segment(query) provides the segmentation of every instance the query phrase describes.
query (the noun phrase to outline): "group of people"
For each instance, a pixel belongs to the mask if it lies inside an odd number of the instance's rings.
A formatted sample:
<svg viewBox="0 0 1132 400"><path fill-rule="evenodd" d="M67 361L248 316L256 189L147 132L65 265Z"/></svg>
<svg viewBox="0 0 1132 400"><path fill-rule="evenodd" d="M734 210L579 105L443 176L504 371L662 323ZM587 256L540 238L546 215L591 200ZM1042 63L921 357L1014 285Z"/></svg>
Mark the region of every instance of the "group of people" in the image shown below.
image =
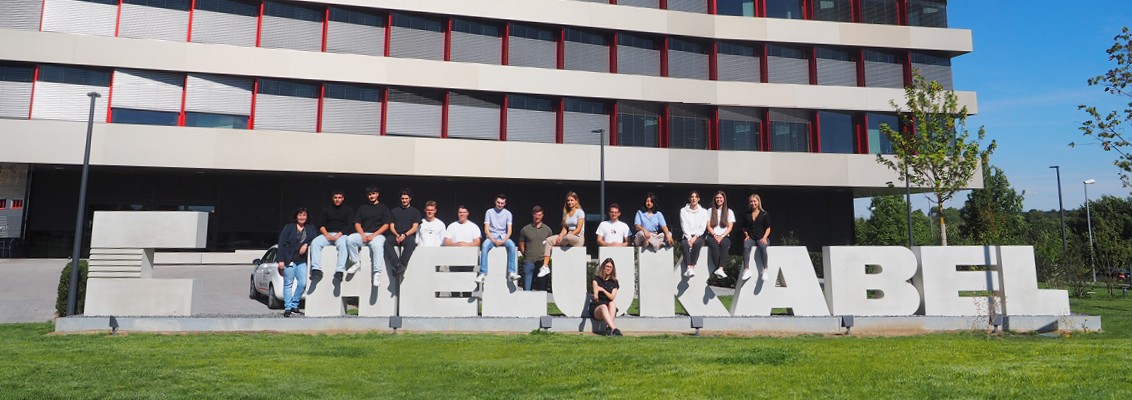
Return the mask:
<svg viewBox="0 0 1132 400"><path fill-rule="evenodd" d="M457 221L447 225L437 218L436 201L425 202L424 215L412 205L413 191L403 188L399 193L399 205L391 209L380 202L378 187L366 187L367 202L355 210L344 204L345 196L341 190L333 190L330 205L324 207L313 225L305 208L299 208L280 234L278 246L278 267L284 279L284 317L299 312L298 307L306 282L308 251L310 260L310 279L315 282L323 278L321 253L326 246L334 246L338 251L333 279L337 282L360 270L359 256L362 246L369 247L373 285L378 287L386 267L395 275L401 276L417 246L478 246L481 250L476 283L485 283L488 255L494 247L505 247L507 255L507 278L513 282L523 279L523 289L531 291L534 277L545 277L551 273L550 257L555 247L584 246L586 217L577 194L568 191L564 202L561 226L556 234L544 221L544 209L537 205L532 208L532 222L513 235L513 214L507 209L507 196L501 193L494 198L494 207L485 211L482 228L468 219L470 212L463 204L457 207ZM724 269L731 244L730 236L738 218L728 206L726 193L716 192L709 207L700 206L700 193L693 191L679 215L682 234L679 243L684 253L685 277L695 276L701 248L707 245L709 264L715 266L714 275L727 278ZM615 203L608 206L608 220L602 221L594 232L599 246L638 246L655 251L677 243L653 193L648 193L633 219L635 231L621 219L621 207ZM752 250L756 252L765 269L771 224L758 194L748 197L748 211L741 216L744 239L744 254L741 280L752 278L749 261ZM611 335L621 334L612 323L617 308L612 302L617 292L616 267L608 258L601 264L593 281L594 317L607 323ZM518 273L517 253L523 253L523 274ZM765 279L759 267L759 280Z"/></svg>

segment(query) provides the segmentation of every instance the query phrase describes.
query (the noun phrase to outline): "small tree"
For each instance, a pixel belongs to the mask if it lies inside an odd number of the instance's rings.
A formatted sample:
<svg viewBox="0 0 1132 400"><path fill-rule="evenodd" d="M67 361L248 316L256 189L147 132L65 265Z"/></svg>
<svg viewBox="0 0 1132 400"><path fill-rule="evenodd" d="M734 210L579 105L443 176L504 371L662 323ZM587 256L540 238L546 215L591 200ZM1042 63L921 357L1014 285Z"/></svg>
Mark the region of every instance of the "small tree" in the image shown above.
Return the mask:
<svg viewBox="0 0 1132 400"><path fill-rule="evenodd" d="M906 245L908 236L907 229L907 203L903 196L878 196L872 198L870 205L871 215L866 219L861 219L855 224L856 232L856 244L861 245L872 245L895 246ZM920 210L916 210L912 216L914 227L913 235L916 243L927 243L930 236L930 221Z"/></svg>
<svg viewBox="0 0 1132 400"><path fill-rule="evenodd" d="M885 124L881 124L881 131L891 142L895 158L878 155L877 161L901 175L899 179L918 186L931 188L936 205L940 206L969 184L979 166L980 161L988 157L996 147L994 140L983 150L979 142L985 138L985 130L980 126L976 138L972 138L966 128L967 107L959 105L958 98L954 91L947 90L938 82L926 80L915 70L912 85L905 88L906 105L901 106L894 101L890 102L898 114L903 125L900 132ZM947 245L946 225L943 213L939 213L941 245Z"/></svg>
<svg viewBox="0 0 1132 400"><path fill-rule="evenodd" d="M1094 139L1106 151L1112 151L1119 154L1113 164L1121 170L1118 174L1125 187L1132 186L1129 176L1132 171L1132 156L1129 149L1131 144L1123 135L1125 124L1132 123L1132 101L1130 101L1124 110L1109 112L1103 115L1095 106L1081 105L1077 107L1086 112L1090 119L1082 123L1080 129L1085 136ZM1088 86L1101 86L1106 93L1132 99L1132 38L1132 33L1125 26L1120 33L1114 37L1114 44L1106 51L1109 56L1109 60L1115 62L1116 66L1102 75L1088 79ZM1071 148L1077 143L1070 143Z"/></svg>
<svg viewBox="0 0 1132 400"><path fill-rule="evenodd" d="M1025 221L1022 214L1023 208L1023 195L1018 193L1013 189L1004 173L1000 168L984 164L982 172L983 176L984 188L971 191L960 213L963 224L959 232L973 244L994 244L1003 245L1022 244L1025 233Z"/></svg>

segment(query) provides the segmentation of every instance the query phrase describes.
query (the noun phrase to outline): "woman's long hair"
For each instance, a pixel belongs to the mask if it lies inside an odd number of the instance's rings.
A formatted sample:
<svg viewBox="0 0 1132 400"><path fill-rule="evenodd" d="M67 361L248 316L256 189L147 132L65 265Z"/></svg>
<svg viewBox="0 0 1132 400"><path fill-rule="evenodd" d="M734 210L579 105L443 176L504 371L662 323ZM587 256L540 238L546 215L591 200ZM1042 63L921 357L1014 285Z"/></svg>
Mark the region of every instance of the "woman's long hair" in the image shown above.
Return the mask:
<svg viewBox="0 0 1132 400"><path fill-rule="evenodd" d="M612 266L612 270L608 279L615 281L617 281L617 276L616 267L615 263L612 258L607 258L600 263L595 274L600 278L604 279L603 274L604 267L607 263Z"/></svg>
<svg viewBox="0 0 1132 400"><path fill-rule="evenodd" d="M650 192L645 195L645 202L643 202L641 210L645 212L654 211L658 208L657 202L657 198L655 194ZM646 204L651 201L652 205L651 210Z"/></svg>
<svg viewBox="0 0 1132 400"><path fill-rule="evenodd" d="M568 201L564 201L563 210L563 216L562 223L565 227L568 215L573 211L581 208L580 200L577 194L573 191L569 191L566 195L567 200L572 197L575 201L575 209L573 210L569 209L569 205Z"/></svg>
<svg viewBox="0 0 1132 400"><path fill-rule="evenodd" d="M758 211L763 212L765 212L765 209L763 207L763 203L760 196L757 194L751 194L748 199L753 199L757 200L758 206ZM753 209L749 211L755 211Z"/></svg>
<svg viewBox="0 0 1132 400"><path fill-rule="evenodd" d="M724 227L729 218L728 212L727 195L722 191L716 191L715 196L723 195L723 202L721 210L718 214L713 210L709 224L710 227L717 227L715 226ZM713 209L715 208L714 197L711 203Z"/></svg>

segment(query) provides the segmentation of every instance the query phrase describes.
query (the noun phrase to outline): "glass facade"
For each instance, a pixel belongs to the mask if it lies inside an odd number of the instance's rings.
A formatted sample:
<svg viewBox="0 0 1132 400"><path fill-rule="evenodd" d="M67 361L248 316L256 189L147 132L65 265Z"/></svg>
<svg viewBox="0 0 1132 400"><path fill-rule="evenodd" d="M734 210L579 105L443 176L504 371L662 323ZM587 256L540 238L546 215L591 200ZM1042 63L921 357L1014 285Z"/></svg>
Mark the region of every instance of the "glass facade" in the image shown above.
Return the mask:
<svg viewBox="0 0 1132 400"><path fill-rule="evenodd" d="M230 115L207 113L185 112L185 126L194 127L217 128L248 129L248 116Z"/></svg>
<svg viewBox="0 0 1132 400"><path fill-rule="evenodd" d="M756 121L728 120L720 118L719 127L719 135L720 141L719 145L721 150L744 150L751 151L760 150L760 139L761 123Z"/></svg>
<svg viewBox="0 0 1132 400"><path fill-rule="evenodd" d="M717 0L716 6L718 15L747 16L751 17L755 16L755 4L754 0Z"/></svg>
<svg viewBox="0 0 1132 400"><path fill-rule="evenodd" d="M892 114L870 113L866 116L868 124L868 147L871 154L893 154L892 142L881 132L881 125L887 125L890 129L899 130L899 120L897 116Z"/></svg>
<svg viewBox="0 0 1132 400"><path fill-rule="evenodd" d="M795 152L810 152L810 112L803 110L784 110L780 109L770 111L769 131L771 140L770 151Z"/></svg>
<svg viewBox="0 0 1132 400"><path fill-rule="evenodd" d="M908 25L929 27L946 28L947 24L946 1L942 0L908 0Z"/></svg>
<svg viewBox="0 0 1132 400"><path fill-rule="evenodd" d="M766 17L770 18L793 19L803 19L803 0L766 0Z"/></svg>
<svg viewBox="0 0 1132 400"><path fill-rule="evenodd" d="M120 108L112 108L112 123L133 124L169 126L177 126L179 117L179 113L175 112L169 112Z"/></svg>
<svg viewBox="0 0 1132 400"><path fill-rule="evenodd" d="M844 153L848 154L855 153L853 114L843 113L822 111L818 113L819 123L821 153Z"/></svg>
<svg viewBox="0 0 1132 400"><path fill-rule="evenodd" d="M822 21L849 22L853 22L852 4L851 0L811 0L813 19Z"/></svg>

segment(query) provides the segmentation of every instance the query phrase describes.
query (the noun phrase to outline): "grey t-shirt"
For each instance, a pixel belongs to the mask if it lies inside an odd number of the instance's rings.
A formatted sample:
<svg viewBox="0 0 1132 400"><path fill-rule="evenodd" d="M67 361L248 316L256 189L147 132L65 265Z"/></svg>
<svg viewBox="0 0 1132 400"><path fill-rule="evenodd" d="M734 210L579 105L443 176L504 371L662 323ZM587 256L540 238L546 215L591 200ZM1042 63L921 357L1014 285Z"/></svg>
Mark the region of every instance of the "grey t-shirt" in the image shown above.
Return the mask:
<svg viewBox="0 0 1132 400"><path fill-rule="evenodd" d="M544 254L545 240L553 234L552 230L544 223L537 229L533 224L529 224L522 228L519 235L519 243L525 243L525 251L523 254L525 261L539 261Z"/></svg>

